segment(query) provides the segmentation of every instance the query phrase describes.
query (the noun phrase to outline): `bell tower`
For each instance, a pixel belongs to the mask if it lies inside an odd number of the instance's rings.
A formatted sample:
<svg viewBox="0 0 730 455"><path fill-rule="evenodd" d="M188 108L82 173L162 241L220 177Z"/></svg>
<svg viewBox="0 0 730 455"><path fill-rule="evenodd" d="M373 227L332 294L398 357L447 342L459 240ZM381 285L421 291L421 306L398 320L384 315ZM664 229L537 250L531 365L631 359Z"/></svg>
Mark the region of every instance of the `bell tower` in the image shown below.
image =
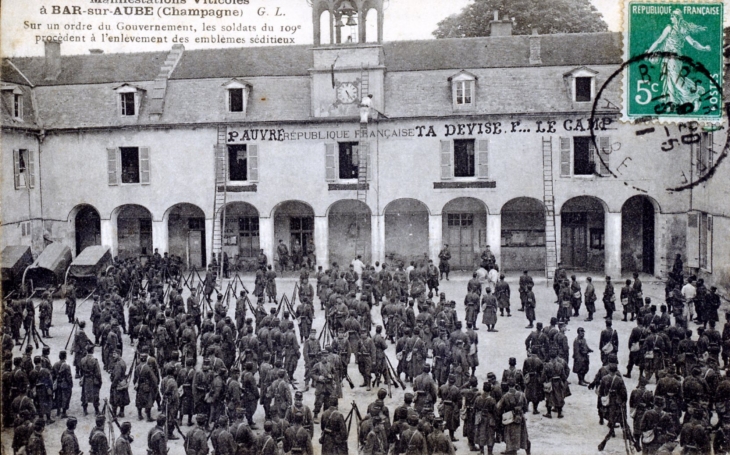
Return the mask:
<svg viewBox="0 0 730 455"><path fill-rule="evenodd" d="M383 37L383 9L385 0L308 0L312 8L313 32L313 66L310 70L312 79L311 102L311 116L316 117L333 117L338 118L359 117L360 104L364 98L369 97L372 108L379 112L384 112L384 56L382 47Z"/></svg>
<svg viewBox="0 0 730 455"><path fill-rule="evenodd" d="M315 46L326 45L333 45L347 43L364 43L368 42L382 44L383 38L383 12L384 0L309 0L313 10L313 41ZM377 20L376 36L368 36L368 20ZM329 39L323 41L323 31ZM323 13L328 13L324 22ZM375 12L374 16L370 14L371 10ZM322 30L323 27L328 27L328 29Z"/></svg>

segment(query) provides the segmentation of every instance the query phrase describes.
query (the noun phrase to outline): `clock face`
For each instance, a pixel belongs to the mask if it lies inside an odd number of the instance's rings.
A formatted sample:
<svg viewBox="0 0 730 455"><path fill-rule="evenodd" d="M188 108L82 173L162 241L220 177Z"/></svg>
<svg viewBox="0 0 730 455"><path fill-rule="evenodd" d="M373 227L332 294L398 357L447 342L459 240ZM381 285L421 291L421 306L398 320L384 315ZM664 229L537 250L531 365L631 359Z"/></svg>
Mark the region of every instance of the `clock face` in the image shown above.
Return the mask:
<svg viewBox="0 0 730 455"><path fill-rule="evenodd" d="M346 104L353 103L357 99L358 89L354 83L350 82L341 83L337 89L337 100L341 103Z"/></svg>

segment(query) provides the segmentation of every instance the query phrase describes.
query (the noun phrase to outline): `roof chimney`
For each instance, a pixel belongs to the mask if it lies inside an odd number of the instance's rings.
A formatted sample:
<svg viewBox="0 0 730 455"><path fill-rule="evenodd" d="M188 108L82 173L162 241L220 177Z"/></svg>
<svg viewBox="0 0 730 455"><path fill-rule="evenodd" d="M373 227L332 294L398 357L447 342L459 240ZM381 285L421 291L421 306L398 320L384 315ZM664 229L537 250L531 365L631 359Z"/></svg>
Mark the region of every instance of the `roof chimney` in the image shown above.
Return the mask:
<svg viewBox="0 0 730 455"><path fill-rule="evenodd" d="M44 67L45 80L56 80L61 70L61 62L60 41L46 40L44 43L44 52L45 56Z"/></svg>
<svg viewBox="0 0 730 455"><path fill-rule="evenodd" d="M496 9L494 12L494 19L490 23L490 36L508 36L512 35L512 21L508 19L504 20L499 20L498 16L498 12Z"/></svg>
<svg viewBox="0 0 730 455"><path fill-rule="evenodd" d="M529 58L529 63L532 65L538 65L542 64L541 57L541 42L539 34L539 30L536 28L532 28L532 34L529 38L530 53Z"/></svg>

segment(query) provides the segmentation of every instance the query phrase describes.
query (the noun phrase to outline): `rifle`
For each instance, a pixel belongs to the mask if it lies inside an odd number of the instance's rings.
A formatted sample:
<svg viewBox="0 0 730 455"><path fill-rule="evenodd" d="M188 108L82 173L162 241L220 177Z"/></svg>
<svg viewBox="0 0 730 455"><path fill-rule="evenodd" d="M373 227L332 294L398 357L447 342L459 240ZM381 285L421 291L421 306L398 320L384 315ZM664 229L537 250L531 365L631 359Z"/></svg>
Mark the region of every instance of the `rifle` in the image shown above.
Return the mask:
<svg viewBox="0 0 730 455"><path fill-rule="evenodd" d="M174 420L174 424L175 428L181 436L183 439L186 444L187 442L187 437L181 430L177 421L178 420Z"/></svg>
<svg viewBox="0 0 730 455"><path fill-rule="evenodd" d="M349 375L346 371L345 374L344 378L348 383L351 389L354 389L355 387L353 382L349 376Z"/></svg>
<svg viewBox="0 0 730 455"><path fill-rule="evenodd" d="M94 288L89 295L85 298L78 304L77 303L76 309L78 310L79 307L87 300L96 292L97 288Z"/></svg>
<svg viewBox="0 0 730 455"><path fill-rule="evenodd" d="M393 367L388 357L386 355L385 358L387 365L390 369L391 374L395 382L396 381L405 391L406 387L404 383L396 373L396 371Z"/></svg>
<svg viewBox="0 0 730 455"><path fill-rule="evenodd" d="M74 322L74 324L71 331L70 332L69 336L65 345L64 350L67 350L68 346L74 332L75 332L77 324L78 324L78 317Z"/></svg>

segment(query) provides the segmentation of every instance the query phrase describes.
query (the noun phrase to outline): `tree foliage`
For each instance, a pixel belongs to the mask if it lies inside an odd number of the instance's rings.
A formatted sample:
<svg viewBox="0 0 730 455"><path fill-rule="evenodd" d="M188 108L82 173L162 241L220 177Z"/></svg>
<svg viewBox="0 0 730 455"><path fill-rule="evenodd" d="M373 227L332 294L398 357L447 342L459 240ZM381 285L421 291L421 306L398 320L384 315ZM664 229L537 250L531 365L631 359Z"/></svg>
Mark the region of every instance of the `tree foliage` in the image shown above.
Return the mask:
<svg viewBox="0 0 730 455"><path fill-rule="evenodd" d="M459 13L448 17L438 23L437 29L432 34L437 38L456 38L486 36L490 36L490 28L489 24L493 19L493 12L498 10L500 20L509 18L514 20L512 33L519 35L531 34L534 27L542 34L596 32L607 31L607 26L603 19L602 14L587 0L475 0Z"/></svg>

